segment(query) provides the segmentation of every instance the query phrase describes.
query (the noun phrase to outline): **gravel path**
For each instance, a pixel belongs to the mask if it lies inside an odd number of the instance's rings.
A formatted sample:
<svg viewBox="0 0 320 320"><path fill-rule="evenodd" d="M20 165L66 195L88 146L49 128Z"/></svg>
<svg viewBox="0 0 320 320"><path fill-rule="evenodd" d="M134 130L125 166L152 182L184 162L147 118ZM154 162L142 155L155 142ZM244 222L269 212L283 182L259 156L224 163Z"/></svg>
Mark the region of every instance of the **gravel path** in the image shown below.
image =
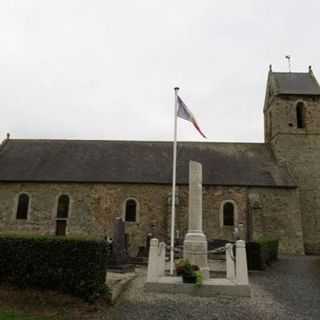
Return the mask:
<svg viewBox="0 0 320 320"><path fill-rule="evenodd" d="M291 319L315 320L320 319L320 257L283 257L265 272L253 272L249 274L252 291L252 298L217 297L213 298L202 298L183 295L172 295L144 293L143 287L146 273L145 269L138 269L139 275L132 283L129 289L124 293L115 306L111 308L111 319L116 320L169 320L173 319L204 320L250 320Z"/></svg>

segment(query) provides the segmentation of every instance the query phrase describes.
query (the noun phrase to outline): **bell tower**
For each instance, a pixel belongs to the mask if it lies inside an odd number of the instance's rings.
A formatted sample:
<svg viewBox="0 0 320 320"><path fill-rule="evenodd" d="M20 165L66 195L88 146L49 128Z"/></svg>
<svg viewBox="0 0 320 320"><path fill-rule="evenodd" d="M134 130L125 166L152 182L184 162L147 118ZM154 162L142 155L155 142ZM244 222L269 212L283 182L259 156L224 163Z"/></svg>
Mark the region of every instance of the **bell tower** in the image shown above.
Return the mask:
<svg viewBox="0 0 320 320"><path fill-rule="evenodd" d="M264 122L265 142L269 144L279 164L287 166L288 170L294 178L299 190L300 198L300 207L302 215L303 232L305 251L308 254L320 254L320 87L316 79L310 65L308 72L303 73L291 72L273 72L271 66L268 75L266 93L264 107Z"/></svg>

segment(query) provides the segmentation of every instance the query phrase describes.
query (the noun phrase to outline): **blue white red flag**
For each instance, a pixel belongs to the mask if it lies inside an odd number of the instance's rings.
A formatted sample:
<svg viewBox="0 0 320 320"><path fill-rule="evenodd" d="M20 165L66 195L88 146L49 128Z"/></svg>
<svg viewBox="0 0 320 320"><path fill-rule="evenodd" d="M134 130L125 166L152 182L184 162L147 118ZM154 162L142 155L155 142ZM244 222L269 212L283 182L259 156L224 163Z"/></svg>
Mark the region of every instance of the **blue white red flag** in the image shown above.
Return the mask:
<svg viewBox="0 0 320 320"><path fill-rule="evenodd" d="M185 120L190 121L201 135L205 138L207 138L201 130L194 116L179 96L177 96L177 100L178 106L177 116Z"/></svg>

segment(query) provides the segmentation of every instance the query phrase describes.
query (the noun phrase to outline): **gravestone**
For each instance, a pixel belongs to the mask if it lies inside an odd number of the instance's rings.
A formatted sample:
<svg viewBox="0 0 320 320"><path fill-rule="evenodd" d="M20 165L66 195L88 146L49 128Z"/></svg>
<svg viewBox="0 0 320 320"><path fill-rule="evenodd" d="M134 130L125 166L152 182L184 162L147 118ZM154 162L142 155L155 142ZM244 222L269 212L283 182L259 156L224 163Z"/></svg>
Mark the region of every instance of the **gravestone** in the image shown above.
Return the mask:
<svg viewBox="0 0 320 320"><path fill-rule="evenodd" d="M139 246L139 249L136 257L131 257L130 260L131 261L137 264L146 264L148 258L150 247L151 240L153 237L152 233L148 233L146 236L146 239L145 246Z"/></svg>
<svg viewBox="0 0 320 320"><path fill-rule="evenodd" d="M126 237L125 232L125 225L124 221L120 218L116 218L113 225L113 239L111 244L112 248L111 260L108 266L109 271L116 272L126 272L131 271L133 267L129 265L129 259L127 251Z"/></svg>

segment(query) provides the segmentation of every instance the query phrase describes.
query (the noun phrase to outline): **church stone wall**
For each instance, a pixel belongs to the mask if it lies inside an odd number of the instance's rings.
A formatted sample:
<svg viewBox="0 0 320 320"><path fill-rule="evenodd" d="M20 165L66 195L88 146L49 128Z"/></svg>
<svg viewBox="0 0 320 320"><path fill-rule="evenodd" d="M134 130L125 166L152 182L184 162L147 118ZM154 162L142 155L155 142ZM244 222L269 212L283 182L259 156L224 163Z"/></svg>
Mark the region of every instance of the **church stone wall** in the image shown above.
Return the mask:
<svg viewBox="0 0 320 320"><path fill-rule="evenodd" d="M67 184L41 183L2 183L0 187L0 231L45 234L55 235L57 202L58 197L62 194L68 194L71 200L69 217L67 227L67 235L75 236L79 235L99 237L112 236L112 224L115 218L124 214L124 202L129 198L135 198L138 203L138 223L126 223L126 231L129 236L130 252L134 254L138 251L139 246L145 246L147 236L150 232L156 237L162 240L167 240L170 233L171 213L170 197L171 185L123 184L81 184L71 183ZM203 189L203 220L204 230L207 235L208 239L232 239L233 226L221 226L221 203L225 200L233 200L237 207L238 221L246 225L247 199L247 193L246 188L213 187L209 186ZM183 239L188 227L188 186L178 186L178 203L176 209L176 235ZM20 193L27 193L30 197L30 209L27 221L16 219L17 200Z"/></svg>
<svg viewBox="0 0 320 320"><path fill-rule="evenodd" d="M295 179L299 187L300 195L300 200L305 248L306 253L320 254L320 160L320 135L289 135L281 134L276 137L273 142L273 149L276 156L279 160L286 164L290 172Z"/></svg>
<svg viewBox="0 0 320 320"><path fill-rule="evenodd" d="M232 240L233 238L232 234L234 230L234 226L223 226L222 219L222 209L221 207L224 201L232 200L236 205L236 210L238 223L242 223L246 227L247 215L247 189L244 187L235 187L203 186L203 229L208 239L225 239ZM178 187L179 203L176 209L176 229L181 237L183 239L188 227L188 186ZM171 214L169 212L168 219L168 226L170 227ZM245 228L242 232L246 233Z"/></svg>
<svg viewBox="0 0 320 320"><path fill-rule="evenodd" d="M83 184L19 183L0 184L0 230L8 232L47 234L55 235L57 200L60 194L68 194L71 200L69 217L67 227L67 236L90 236L97 237L112 236L112 225L115 218L122 215L125 200L129 198L135 198L138 202L139 223L126 223L126 230L129 235L129 241L131 245L130 252L135 253L139 246L145 245L146 235L151 232L162 240L166 235L167 212L168 208L167 200L170 187L153 185L115 184ZM17 201L19 193L27 193L31 200L28 220L16 220Z"/></svg>
<svg viewBox="0 0 320 320"><path fill-rule="evenodd" d="M77 235L77 234L86 235L92 235L95 231L93 224L93 218L91 214L93 203L90 191L87 185L77 184L67 184L69 185L58 184L18 183L2 183L0 186L0 230L25 233L50 234L55 234L55 222L58 196L62 194L68 194L71 198L67 232L68 234ZM30 198L28 216L28 220L17 220L16 216L18 197L20 193L27 193Z"/></svg>
<svg viewBox="0 0 320 320"><path fill-rule="evenodd" d="M272 147L275 156L279 163L286 166L293 177L299 188L305 252L309 254L320 254L320 153L320 106L319 97L297 96L273 97L270 108L266 115L266 122L272 125L272 139L269 141ZM304 128L297 128L297 124L296 105L299 101L304 103Z"/></svg>
<svg viewBox="0 0 320 320"><path fill-rule="evenodd" d="M275 188L250 188L249 193L249 212L252 228L252 240L264 239L280 239L280 253L285 254L304 254L303 239L303 234L301 220L301 215L299 203L299 194L297 189Z"/></svg>
<svg viewBox="0 0 320 320"><path fill-rule="evenodd" d="M145 246L148 233L162 240L169 240L171 214L170 199L171 185L136 184L79 184L71 183L67 184L45 183L1 183L0 188L0 230L5 231L55 235L57 200L61 194L69 194L71 201L71 206L67 229L67 236L86 236L97 237L112 236L112 225L115 218L123 214L125 200L132 197L138 201L138 223L126 223L126 231L129 237L130 251L133 255L137 253L140 246ZM236 204L237 221L244 225L243 236L252 232L255 239L265 236L281 238L281 252L286 253L304 253L301 244L301 227L299 217L299 206L296 189L273 189L259 188L204 186L203 191L203 227L208 239L232 239L233 227L222 225L221 205L224 201L231 200ZM176 234L182 239L187 231L188 221L188 186L178 186L178 201L176 209ZM29 194L31 201L28 221L16 220L16 212L18 195L23 192ZM252 198L256 200L257 196L262 208L251 207ZM252 225L247 229L250 224L251 214L254 218Z"/></svg>

